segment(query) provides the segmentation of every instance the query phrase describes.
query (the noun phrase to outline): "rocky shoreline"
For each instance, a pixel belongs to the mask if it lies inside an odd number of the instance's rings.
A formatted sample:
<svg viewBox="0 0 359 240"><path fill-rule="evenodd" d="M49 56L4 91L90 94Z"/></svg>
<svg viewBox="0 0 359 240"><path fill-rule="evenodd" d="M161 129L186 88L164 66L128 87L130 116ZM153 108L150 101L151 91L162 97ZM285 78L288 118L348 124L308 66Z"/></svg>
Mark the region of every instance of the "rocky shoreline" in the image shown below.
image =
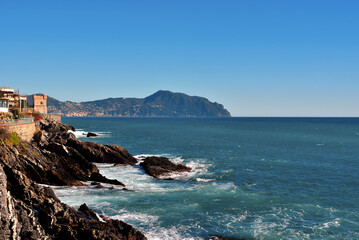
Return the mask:
<svg viewBox="0 0 359 240"><path fill-rule="evenodd" d="M91 142L84 142L77 139L69 130L75 131L73 127L61 123L42 121L40 125L40 129L34 136L31 142L24 142L2 131L0 141L0 239L115 239L142 240L147 239L144 234L124 222L99 216L84 204L77 210L61 202L56 196L51 188L43 186L40 184L59 186L86 186L83 182L90 181L92 185L101 186L101 182L119 186L126 190L125 185L117 180L107 178L101 174L94 163L109 163L125 165L136 165L138 161L126 149L116 145L103 145ZM178 167L165 158L148 158L142 163L146 171L154 177L158 177L163 173L168 173L172 171L189 171L190 169L182 165Z"/></svg>

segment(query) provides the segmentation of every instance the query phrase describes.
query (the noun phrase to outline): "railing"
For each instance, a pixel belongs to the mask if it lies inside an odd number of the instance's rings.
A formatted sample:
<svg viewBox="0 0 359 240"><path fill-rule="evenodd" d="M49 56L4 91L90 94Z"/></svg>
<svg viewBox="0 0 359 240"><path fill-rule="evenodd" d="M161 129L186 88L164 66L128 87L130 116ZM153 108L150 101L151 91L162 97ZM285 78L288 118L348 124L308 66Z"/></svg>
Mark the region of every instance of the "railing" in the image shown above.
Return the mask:
<svg viewBox="0 0 359 240"><path fill-rule="evenodd" d="M34 109L30 107L22 107L24 108L16 107L12 107L8 109L11 110L17 110L21 113L33 113L34 111Z"/></svg>
<svg viewBox="0 0 359 240"><path fill-rule="evenodd" d="M30 107L24 107L26 108L21 108L19 109L20 113L33 113L34 111L34 109Z"/></svg>
<svg viewBox="0 0 359 240"><path fill-rule="evenodd" d="M12 125L25 124L34 122L34 118L32 117L30 118L24 118L9 120L0 120L0 125L3 126L8 126Z"/></svg>

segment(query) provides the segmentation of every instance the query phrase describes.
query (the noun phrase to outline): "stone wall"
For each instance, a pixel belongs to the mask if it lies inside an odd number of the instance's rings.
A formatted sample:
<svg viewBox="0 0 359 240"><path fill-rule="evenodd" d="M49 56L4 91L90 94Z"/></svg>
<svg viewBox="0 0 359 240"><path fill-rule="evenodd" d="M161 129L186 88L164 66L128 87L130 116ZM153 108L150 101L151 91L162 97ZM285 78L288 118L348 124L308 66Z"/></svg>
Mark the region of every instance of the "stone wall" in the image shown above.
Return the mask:
<svg viewBox="0 0 359 240"><path fill-rule="evenodd" d="M32 138L34 134L36 131L35 122L30 122L32 123L28 123L12 125L5 126L6 130L7 128L9 132L15 132L20 136L23 141L27 141L29 142Z"/></svg>
<svg viewBox="0 0 359 240"><path fill-rule="evenodd" d="M61 123L61 114L41 114L39 115L40 119L55 121L56 122Z"/></svg>

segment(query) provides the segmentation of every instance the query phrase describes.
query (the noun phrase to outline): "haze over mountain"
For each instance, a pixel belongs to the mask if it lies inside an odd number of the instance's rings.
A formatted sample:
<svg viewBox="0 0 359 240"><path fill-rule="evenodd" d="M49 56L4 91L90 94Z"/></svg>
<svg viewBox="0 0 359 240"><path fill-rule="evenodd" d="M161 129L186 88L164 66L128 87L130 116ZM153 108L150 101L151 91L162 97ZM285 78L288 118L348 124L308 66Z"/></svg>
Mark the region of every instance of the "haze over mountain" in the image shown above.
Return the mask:
<svg viewBox="0 0 359 240"><path fill-rule="evenodd" d="M161 90L145 98L111 98L100 100L76 103L68 101L62 102L54 98L48 97L48 112L60 112L65 116L115 116L138 117L208 117L212 116L221 117L231 117L230 113L222 106L224 105L215 102L211 102L207 99L203 97L191 96L181 93L174 93L170 91L165 91ZM28 99L30 106L32 103L32 97L28 95Z"/></svg>

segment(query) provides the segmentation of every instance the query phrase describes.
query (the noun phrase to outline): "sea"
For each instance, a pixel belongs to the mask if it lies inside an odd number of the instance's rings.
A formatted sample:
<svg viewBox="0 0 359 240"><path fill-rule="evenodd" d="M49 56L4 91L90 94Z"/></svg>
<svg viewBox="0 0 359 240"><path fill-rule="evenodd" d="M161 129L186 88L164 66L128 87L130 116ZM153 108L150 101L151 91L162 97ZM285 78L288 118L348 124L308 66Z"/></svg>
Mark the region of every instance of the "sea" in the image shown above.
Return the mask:
<svg viewBox="0 0 359 240"><path fill-rule="evenodd" d="M81 140L111 145L116 144L124 147L140 160L147 156L162 156L170 158L172 162L184 164L192 168L191 172L174 176L175 181L155 179L145 174L141 166L113 166L113 164L97 164L101 173L109 178L118 180L126 184L128 192L119 188L73 187L54 187L56 195L69 206L78 207L84 203L99 213L111 218L125 221L144 233L148 239L208 239L215 235L235 238L258 239L359 239L359 118L163 118L90 118L64 118L62 122L76 127L76 136ZM88 132L100 133L100 138L86 138L84 134Z"/></svg>

